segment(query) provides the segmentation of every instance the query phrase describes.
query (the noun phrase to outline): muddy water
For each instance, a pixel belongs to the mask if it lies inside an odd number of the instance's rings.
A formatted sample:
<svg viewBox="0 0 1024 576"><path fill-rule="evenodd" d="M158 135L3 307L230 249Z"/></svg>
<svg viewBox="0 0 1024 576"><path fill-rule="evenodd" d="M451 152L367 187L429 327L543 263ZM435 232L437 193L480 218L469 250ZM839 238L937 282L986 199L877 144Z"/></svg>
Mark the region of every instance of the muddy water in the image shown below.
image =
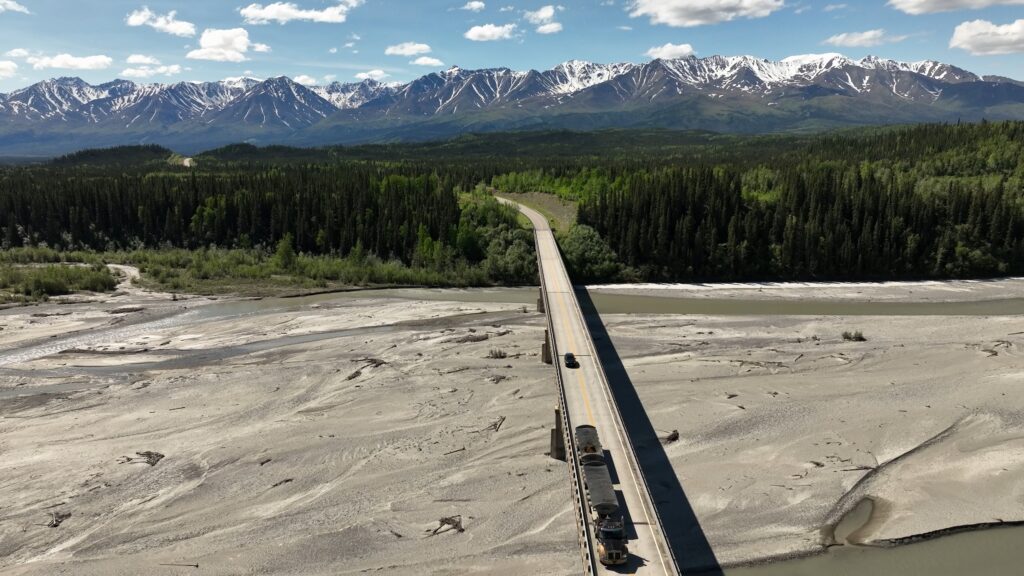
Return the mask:
<svg viewBox="0 0 1024 576"><path fill-rule="evenodd" d="M890 548L883 548L849 545L830 548L827 553L803 559L783 561L755 567L730 569L724 571L726 576L900 576L1018 576L1024 572L1024 527L1006 527L956 534L922 542Z"/></svg>
<svg viewBox="0 0 1024 576"><path fill-rule="evenodd" d="M791 315L884 316L929 315L949 316L1024 315L1024 298L954 302L881 302L855 301L738 299L693 298L623 294L593 291L589 294L601 314L693 314L725 316ZM513 303L535 306L538 294L537 288L496 288L464 290L438 289L396 289L363 291L314 296L296 300L322 301L326 299L380 297L423 300L442 300L466 302Z"/></svg>

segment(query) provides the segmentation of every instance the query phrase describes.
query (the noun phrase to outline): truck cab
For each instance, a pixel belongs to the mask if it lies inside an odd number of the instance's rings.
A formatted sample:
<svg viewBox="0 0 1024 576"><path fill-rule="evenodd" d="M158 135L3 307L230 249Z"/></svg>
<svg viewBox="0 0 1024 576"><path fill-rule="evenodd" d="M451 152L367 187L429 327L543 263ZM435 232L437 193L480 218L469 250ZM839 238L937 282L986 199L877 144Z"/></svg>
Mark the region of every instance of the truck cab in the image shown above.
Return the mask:
<svg viewBox="0 0 1024 576"><path fill-rule="evenodd" d="M613 521L609 519L598 526L598 531L597 535L599 560L603 565L621 565L626 563L628 559L628 552L627 541L624 529L622 523Z"/></svg>

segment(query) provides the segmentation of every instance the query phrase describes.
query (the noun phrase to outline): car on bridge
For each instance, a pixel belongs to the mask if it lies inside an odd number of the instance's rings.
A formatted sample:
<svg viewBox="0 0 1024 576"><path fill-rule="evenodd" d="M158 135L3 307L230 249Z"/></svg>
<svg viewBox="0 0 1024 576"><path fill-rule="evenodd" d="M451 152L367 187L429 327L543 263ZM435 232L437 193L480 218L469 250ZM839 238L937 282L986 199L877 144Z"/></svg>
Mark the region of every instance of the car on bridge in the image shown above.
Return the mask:
<svg viewBox="0 0 1024 576"><path fill-rule="evenodd" d="M564 356L564 363L567 368L579 368L579 363L575 356L572 352L567 352Z"/></svg>

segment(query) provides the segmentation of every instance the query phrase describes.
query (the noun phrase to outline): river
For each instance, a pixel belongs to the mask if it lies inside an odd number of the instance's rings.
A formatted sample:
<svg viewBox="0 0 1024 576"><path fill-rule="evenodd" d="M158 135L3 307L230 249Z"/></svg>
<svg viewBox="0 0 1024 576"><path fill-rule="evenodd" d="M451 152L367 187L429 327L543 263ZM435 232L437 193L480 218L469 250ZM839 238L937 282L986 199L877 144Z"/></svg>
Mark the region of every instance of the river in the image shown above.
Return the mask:
<svg viewBox="0 0 1024 576"><path fill-rule="evenodd" d="M755 566L724 569L727 576L813 576L914 575L947 576L1024 574L1024 527L1005 527L953 534L917 543L887 548L848 545L832 547L823 554ZM688 314L753 316L774 315L896 316L905 315L1024 315L1024 298L952 302L889 302L802 300L759 300L667 297L621 294L594 291L591 298L601 314ZM87 334L79 334L39 345L0 351L0 367L49 355L70 348L123 339L127 336L182 325L198 325L209 321L301 309L311 305L344 299L389 298L487 303L515 303L533 307L537 298L537 288L495 288L466 290L436 289L390 289L332 293L301 297L235 301L210 304L175 315L127 326L110 328ZM208 351L211 356L241 354L301 340L328 338L333 334L315 334L264 343L254 343L220 352ZM23 389L6 391L0 398L26 393ZM40 390L36 392L62 392L61 385L52 390Z"/></svg>

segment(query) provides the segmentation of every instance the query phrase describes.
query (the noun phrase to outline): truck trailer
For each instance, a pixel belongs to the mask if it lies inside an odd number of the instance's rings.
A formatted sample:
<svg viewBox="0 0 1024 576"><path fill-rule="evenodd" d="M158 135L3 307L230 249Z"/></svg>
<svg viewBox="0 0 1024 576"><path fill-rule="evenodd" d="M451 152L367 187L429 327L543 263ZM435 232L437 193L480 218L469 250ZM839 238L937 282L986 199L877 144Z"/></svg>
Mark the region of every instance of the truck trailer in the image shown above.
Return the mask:
<svg viewBox="0 0 1024 576"><path fill-rule="evenodd" d="M576 428L576 441L579 461L581 465L587 493L587 502L590 513L590 518L598 544L598 560L605 565L622 565L628 561L628 545L617 493L614 488L597 432L593 426L583 425Z"/></svg>

